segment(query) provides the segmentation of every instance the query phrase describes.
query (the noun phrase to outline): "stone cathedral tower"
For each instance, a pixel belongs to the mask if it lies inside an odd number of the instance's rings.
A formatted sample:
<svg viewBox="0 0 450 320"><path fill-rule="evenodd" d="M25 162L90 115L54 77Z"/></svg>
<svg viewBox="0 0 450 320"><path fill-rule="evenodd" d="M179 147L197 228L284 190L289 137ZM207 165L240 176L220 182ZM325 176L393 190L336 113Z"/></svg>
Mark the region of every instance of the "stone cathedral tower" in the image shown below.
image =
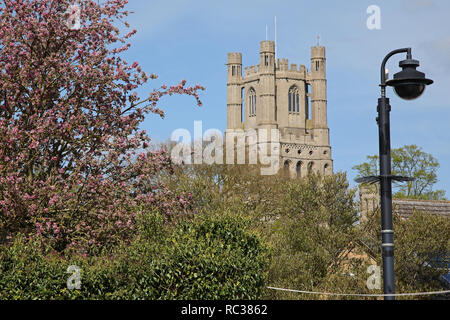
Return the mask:
<svg viewBox="0 0 450 320"><path fill-rule="evenodd" d="M256 66L246 67L242 75L242 53L228 53L227 107L227 129L278 129L280 134L280 164L294 176L304 176L311 170L325 174L331 174L333 170L333 163L327 123L327 93L325 48L321 46L315 46L311 48L311 63L310 72L304 65L288 64L288 59L275 59L275 45L273 41L261 41L260 46L260 63Z"/></svg>

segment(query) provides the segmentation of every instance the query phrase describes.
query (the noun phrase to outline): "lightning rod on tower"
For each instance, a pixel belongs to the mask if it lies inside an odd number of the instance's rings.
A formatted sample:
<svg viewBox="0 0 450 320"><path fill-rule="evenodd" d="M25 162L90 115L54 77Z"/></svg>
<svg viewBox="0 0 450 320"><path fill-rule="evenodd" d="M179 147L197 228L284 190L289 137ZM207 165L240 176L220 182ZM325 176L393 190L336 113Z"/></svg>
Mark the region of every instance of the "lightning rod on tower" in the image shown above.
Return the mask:
<svg viewBox="0 0 450 320"><path fill-rule="evenodd" d="M275 65L277 62L277 19L275 15L274 20L274 29L275 35L274 39L275 47Z"/></svg>

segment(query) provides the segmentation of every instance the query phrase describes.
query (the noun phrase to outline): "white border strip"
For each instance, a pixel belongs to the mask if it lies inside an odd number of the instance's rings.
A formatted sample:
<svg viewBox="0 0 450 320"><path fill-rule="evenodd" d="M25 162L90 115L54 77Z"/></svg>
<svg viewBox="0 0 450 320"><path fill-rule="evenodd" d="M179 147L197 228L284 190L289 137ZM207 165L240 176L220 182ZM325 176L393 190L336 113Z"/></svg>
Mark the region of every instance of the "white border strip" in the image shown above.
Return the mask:
<svg viewBox="0 0 450 320"><path fill-rule="evenodd" d="M425 292L412 293L392 294L355 294L335 293L321 292L305 291L289 289L280 288L272 287L267 287L268 289L272 289L274 290L291 292L308 294L312 294L334 296L348 296L371 297L375 297L398 296L415 296L434 295L450 293L450 290L443 291Z"/></svg>

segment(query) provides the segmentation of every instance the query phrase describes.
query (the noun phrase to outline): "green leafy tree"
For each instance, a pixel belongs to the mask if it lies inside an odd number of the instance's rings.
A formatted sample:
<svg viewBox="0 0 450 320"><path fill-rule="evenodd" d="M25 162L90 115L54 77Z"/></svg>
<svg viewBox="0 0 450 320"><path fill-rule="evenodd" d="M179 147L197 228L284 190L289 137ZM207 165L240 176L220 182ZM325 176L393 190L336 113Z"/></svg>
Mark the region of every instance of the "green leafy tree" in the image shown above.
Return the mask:
<svg viewBox="0 0 450 320"><path fill-rule="evenodd" d="M440 291L446 289L441 277L449 272L448 262L450 250L450 219L437 215L433 215L415 209L413 213L408 219L403 219L398 215L394 215L393 220L395 232L395 271L396 293ZM376 210L360 225L364 232L360 234L358 240L367 252L371 252L378 266L382 266L382 257L380 241L382 235L379 226L381 217L380 210ZM433 299L437 296L417 296L415 297L399 297L396 299Z"/></svg>
<svg viewBox="0 0 450 320"><path fill-rule="evenodd" d="M393 196L399 198L410 198L432 200L445 200L445 190L433 190L433 186L438 182L437 173L439 166L439 161L430 154L425 152L419 147L415 145L406 145L406 146L398 148L392 150L391 154L392 162L392 174L416 178L414 181L393 185L397 191ZM358 171L358 177L374 175L379 175L379 157L376 155L367 155L367 162L354 166L353 169Z"/></svg>
<svg viewBox="0 0 450 320"><path fill-rule="evenodd" d="M311 174L303 178L292 179L285 175L262 176L258 166L220 165L205 166L197 165L188 165L175 168L174 175L164 176L164 184L176 193L190 190L193 202L200 212L232 212L238 215L243 215L251 219L253 231L259 235L271 249L271 258L266 286L304 290L336 292L368 292L366 286L367 270L367 261L360 259L348 259L348 252L358 248L356 241L361 232L355 223L358 219L356 202L354 201L356 190L350 188L346 176L342 173L326 176ZM275 291L268 288L263 297L269 299L316 299L325 298L315 295L304 295Z"/></svg>

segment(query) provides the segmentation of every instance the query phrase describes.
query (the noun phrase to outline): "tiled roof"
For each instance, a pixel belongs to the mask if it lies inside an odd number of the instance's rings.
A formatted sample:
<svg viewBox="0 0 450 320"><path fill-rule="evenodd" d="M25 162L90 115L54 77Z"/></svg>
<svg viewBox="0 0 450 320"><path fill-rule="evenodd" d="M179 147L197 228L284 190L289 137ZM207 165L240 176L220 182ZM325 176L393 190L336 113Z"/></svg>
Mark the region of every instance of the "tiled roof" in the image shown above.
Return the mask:
<svg viewBox="0 0 450 320"><path fill-rule="evenodd" d="M414 210L423 212L431 214L444 216L450 218L450 201L439 201L427 200L405 199L393 199L393 211L399 214L401 217L406 218L413 214Z"/></svg>

